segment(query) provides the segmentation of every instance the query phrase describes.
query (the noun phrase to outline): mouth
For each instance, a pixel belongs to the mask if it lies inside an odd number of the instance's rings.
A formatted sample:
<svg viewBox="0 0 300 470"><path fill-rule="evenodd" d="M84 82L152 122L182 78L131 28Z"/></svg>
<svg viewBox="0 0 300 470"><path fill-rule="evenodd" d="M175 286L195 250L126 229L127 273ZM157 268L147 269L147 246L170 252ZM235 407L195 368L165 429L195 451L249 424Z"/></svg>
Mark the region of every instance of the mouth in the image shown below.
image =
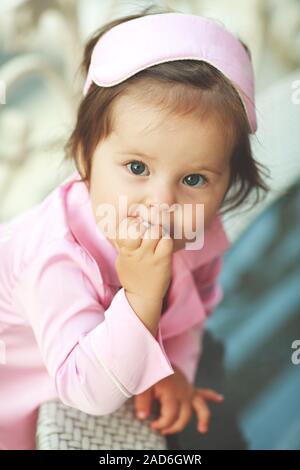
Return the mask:
<svg viewBox="0 0 300 470"><path fill-rule="evenodd" d="M133 217L135 217L140 220L141 223L147 228L148 228L152 225L154 225L153 223L149 222L150 221L144 219L139 213L135 212L131 213L133 214L127 214ZM163 224L160 224L165 232L170 235L171 235L171 232L167 226Z"/></svg>
<svg viewBox="0 0 300 470"><path fill-rule="evenodd" d="M153 225L148 222L144 220L143 219L141 223L147 228L151 226L151 225Z"/></svg>

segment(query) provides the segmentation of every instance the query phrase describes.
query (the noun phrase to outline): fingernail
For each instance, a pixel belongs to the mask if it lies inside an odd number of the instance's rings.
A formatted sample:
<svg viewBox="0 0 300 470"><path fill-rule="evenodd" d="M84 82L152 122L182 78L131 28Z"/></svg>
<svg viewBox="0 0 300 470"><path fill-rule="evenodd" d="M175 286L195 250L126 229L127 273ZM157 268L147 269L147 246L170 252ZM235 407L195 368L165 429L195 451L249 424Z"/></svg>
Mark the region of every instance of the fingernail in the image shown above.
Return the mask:
<svg viewBox="0 0 300 470"><path fill-rule="evenodd" d="M142 419L146 417L146 413L142 411L139 411L137 414L138 418L141 418Z"/></svg>
<svg viewBox="0 0 300 470"><path fill-rule="evenodd" d="M197 429L199 430L198 431L202 433L205 433L207 430L207 428L201 427Z"/></svg>

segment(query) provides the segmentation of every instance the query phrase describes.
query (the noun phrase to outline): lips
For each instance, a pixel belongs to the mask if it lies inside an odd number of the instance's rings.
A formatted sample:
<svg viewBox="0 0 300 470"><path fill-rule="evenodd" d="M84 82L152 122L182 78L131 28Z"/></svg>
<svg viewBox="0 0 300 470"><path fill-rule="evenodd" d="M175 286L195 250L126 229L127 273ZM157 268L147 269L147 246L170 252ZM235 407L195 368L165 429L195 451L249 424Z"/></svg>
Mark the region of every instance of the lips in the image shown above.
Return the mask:
<svg viewBox="0 0 300 470"><path fill-rule="evenodd" d="M134 212L134 211L130 214L128 214L129 216L136 217L140 220L143 225L147 228L153 224L147 220L143 217L142 216L142 215L137 212ZM166 233L169 234L170 234L169 228L166 226L162 224L160 224L163 228Z"/></svg>

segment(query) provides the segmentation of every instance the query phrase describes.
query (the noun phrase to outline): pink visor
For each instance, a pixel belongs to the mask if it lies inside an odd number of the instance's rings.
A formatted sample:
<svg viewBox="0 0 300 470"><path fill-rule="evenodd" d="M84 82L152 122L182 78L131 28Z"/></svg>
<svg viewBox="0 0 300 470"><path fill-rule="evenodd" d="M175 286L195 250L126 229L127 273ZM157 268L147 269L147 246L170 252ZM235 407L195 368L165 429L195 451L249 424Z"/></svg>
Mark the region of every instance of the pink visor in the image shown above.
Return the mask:
<svg viewBox="0 0 300 470"><path fill-rule="evenodd" d="M83 89L83 95L86 95L92 82L103 87L110 87L120 83L139 72L151 66L166 62L185 59L200 60L211 64L226 76L238 92L248 117L251 133L255 133L257 126L255 107L254 72L250 58L238 38L228 31L216 21L196 15L172 12L171 13L153 14L126 21L112 28L100 37L93 50L87 77Z"/></svg>

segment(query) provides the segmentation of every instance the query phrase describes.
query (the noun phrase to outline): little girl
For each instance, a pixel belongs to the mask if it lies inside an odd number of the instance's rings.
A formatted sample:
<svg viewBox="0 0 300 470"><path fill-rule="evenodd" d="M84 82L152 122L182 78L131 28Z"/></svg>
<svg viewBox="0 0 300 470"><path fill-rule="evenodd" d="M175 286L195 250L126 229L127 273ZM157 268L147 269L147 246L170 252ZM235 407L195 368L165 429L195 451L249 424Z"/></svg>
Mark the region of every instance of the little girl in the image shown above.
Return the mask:
<svg viewBox="0 0 300 470"><path fill-rule="evenodd" d="M221 221L221 209L238 207L253 189L267 190L251 153L250 134L256 131L253 72L249 53L242 43L217 22L200 16L168 11L153 14L146 10L139 14L121 18L103 26L86 45L83 66L87 76L75 126L66 146L66 157L74 160L76 171L53 191L38 205L0 226L0 375L0 449L34 449L38 407L45 401L58 398L67 405L93 415L111 414L134 396L135 410L149 416L154 397L160 402L160 415L151 426L165 435L182 431L195 411L200 432L207 432L210 412L206 401L222 402L222 396L212 390L196 388L193 384L198 363L205 320L222 298L223 293L217 281L224 253L230 245ZM198 235L204 228L204 241L186 249L188 227ZM191 209L183 218L176 215L183 208ZM198 220L198 208L203 208L201 224ZM108 217L103 218L103 209L108 210Z"/></svg>

